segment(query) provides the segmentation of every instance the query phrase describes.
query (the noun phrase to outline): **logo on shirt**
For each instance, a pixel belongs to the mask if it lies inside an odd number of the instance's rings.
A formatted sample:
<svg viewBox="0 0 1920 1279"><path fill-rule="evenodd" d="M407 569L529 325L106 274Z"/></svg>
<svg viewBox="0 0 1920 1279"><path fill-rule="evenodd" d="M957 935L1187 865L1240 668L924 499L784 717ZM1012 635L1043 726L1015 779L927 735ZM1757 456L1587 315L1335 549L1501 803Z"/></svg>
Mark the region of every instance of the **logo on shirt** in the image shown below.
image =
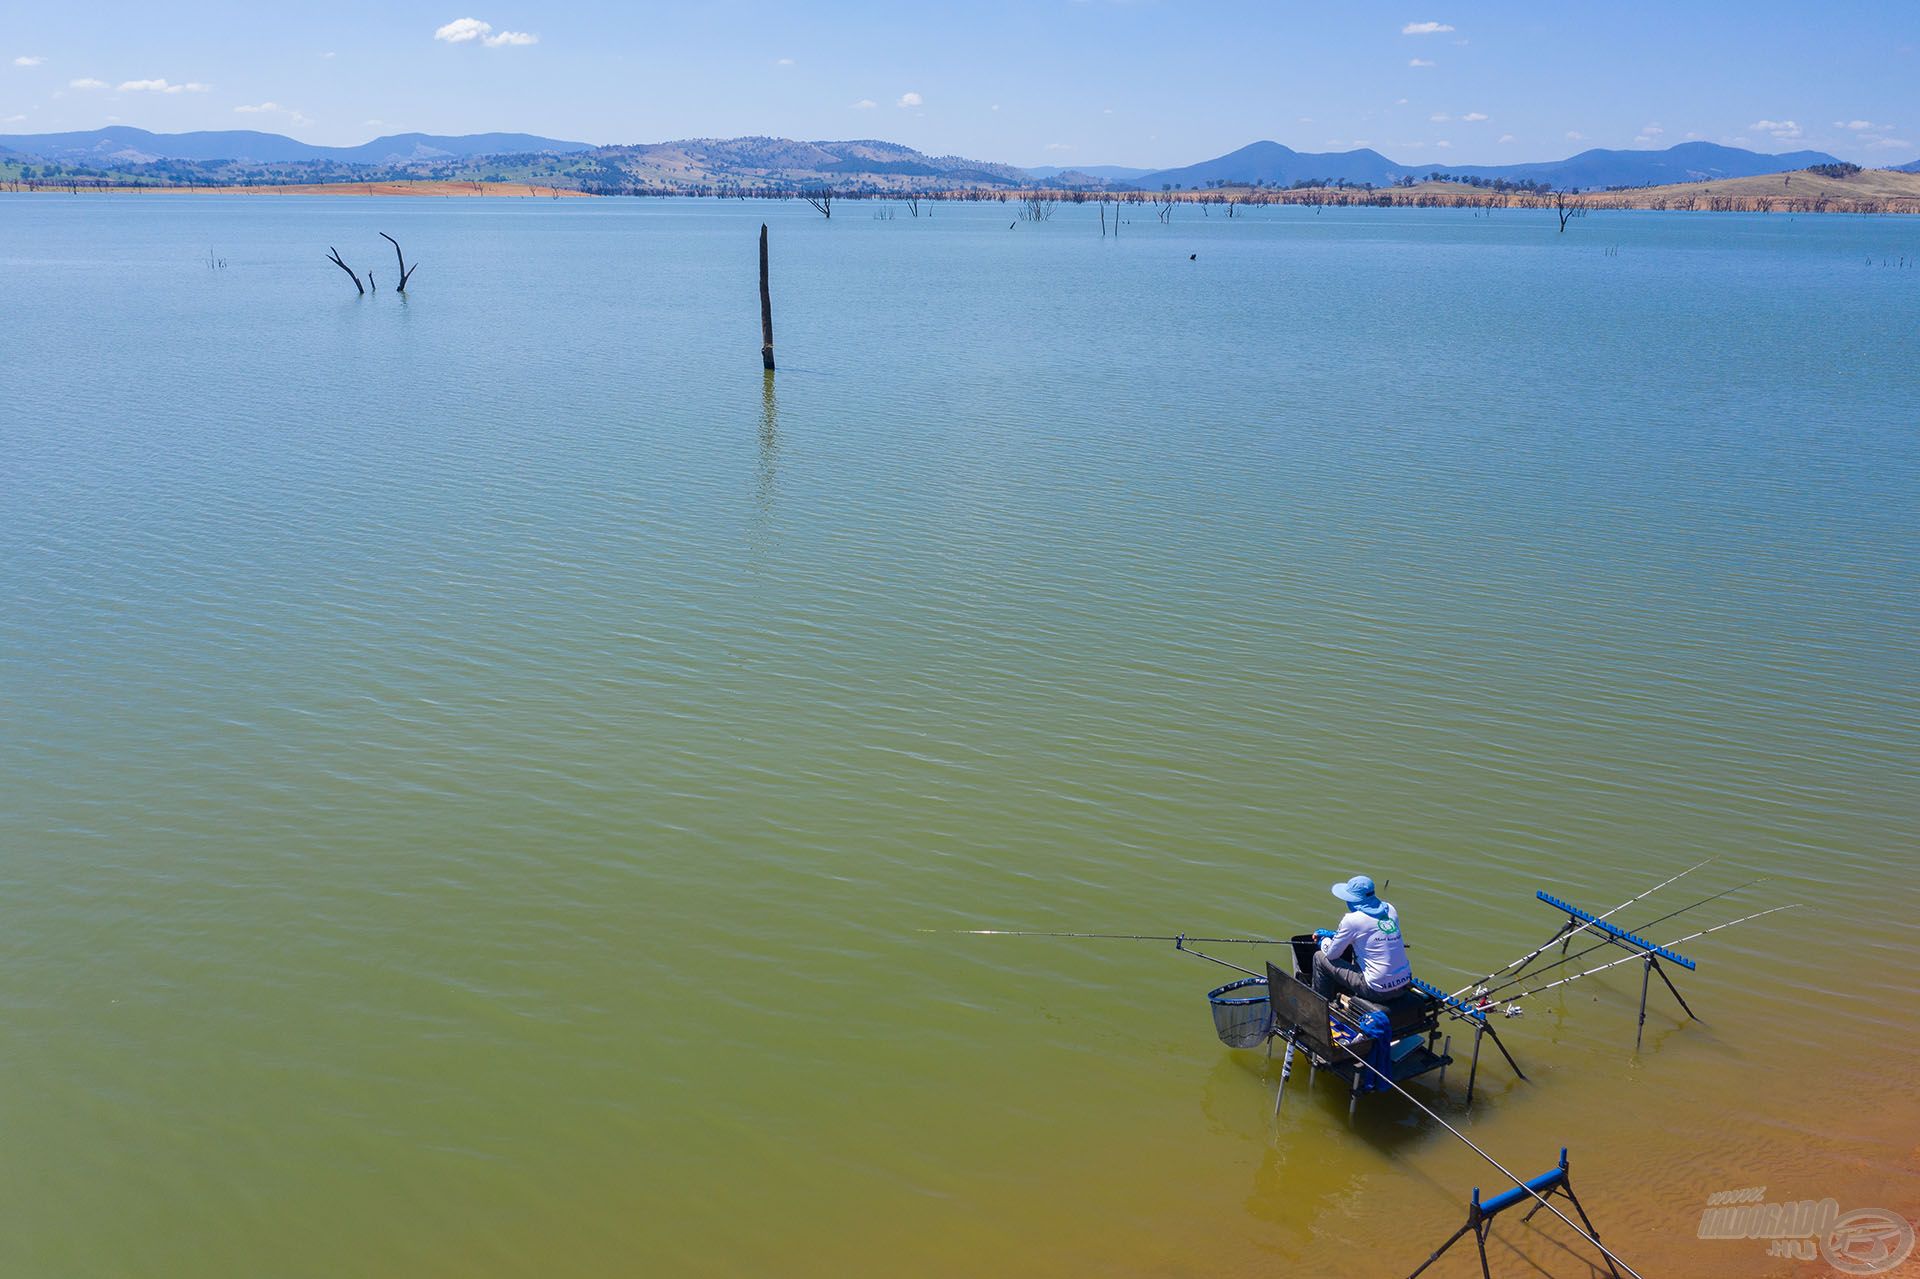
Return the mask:
<svg viewBox="0 0 1920 1279"><path fill-rule="evenodd" d="M1399 933L1398 922L1391 918L1384 918L1377 921L1377 926L1380 931L1391 936Z"/></svg>

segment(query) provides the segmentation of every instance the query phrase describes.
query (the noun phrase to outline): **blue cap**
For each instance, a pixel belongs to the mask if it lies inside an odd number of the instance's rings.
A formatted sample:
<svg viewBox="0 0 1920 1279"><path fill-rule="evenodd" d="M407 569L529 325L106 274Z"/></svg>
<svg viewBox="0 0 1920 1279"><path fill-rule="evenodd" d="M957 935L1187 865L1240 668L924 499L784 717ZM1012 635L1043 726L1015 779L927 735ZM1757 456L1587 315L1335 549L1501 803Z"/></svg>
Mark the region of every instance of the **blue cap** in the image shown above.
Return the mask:
<svg viewBox="0 0 1920 1279"><path fill-rule="evenodd" d="M1347 881L1332 885L1331 890L1333 895L1351 904L1356 905L1373 900L1376 895L1376 887L1371 878L1364 875L1356 875Z"/></svg>

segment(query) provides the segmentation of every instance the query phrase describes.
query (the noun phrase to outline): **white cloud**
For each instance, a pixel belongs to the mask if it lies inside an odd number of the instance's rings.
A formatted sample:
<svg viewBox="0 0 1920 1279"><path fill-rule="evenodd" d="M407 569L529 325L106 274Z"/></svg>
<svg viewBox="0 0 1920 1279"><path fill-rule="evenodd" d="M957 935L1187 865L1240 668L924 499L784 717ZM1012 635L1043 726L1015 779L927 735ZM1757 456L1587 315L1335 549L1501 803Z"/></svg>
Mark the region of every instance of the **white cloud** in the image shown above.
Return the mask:
<svg viewBox="0 0 1920 1279"><path fill-rule="evenodd" d="M1487 114L1480 112L1469 112L1460 117L1462 121L1469 122L1486 122L1489 118Z"/></svg>
<svg viewBox="0 0 1920 1279"><path fill-rule="evenodd" d="M785 67L790 67L796 65L795 60L789 57L784 57L775 60L775 65Z"/></svg>
<svg viewBox="0 0 1920 1279"><path fill-rule="evenodd" d="M23 55L15 57L12 61L14 66L26 68L35 67L43 64L45 60L42 56Z"/></svg>
<svg viewBox="0 0 1920 1279"><path fill-rule="evenodd" d="M1435 143L1435 147L1445 149L1451 147L1451 142L1447 140L1440 140Z"/></svg>
<svg viewBox="0 0 1920 1279"><path fill-rule="evenodd" d="M897 106L901 108L915 108L924 105L924 100L918 92L906 92L901 95L897 102Z"/></svg>
<svg viewBox="0 0 1920 1279"><path fill-rule="evenodd" d="M0 123L11 124L25 121L28 117L24 114L15 114L4 117L0 117Z"/></svg>
<svg viewBox="0 0 1920 1279"><path fill-rule="evenodd" d="M1431 68L1437 64L1433 61L1416 57L1409 60L1408 67L1419 68Z"/></svg>
<svg viewBox="0 0 1920 1279"><path fill-rule="evenodd" d="M1874 123L1869 121L1857 119L1843 122L1839 121L1834 122L1834 127L1857 132L1887 129L1895 126Z"/></svg>
<svg viewBox="0 0 1920 1279"><path fill-rule="evenodd" d="M1515 135L1509 134L1502 134L1497 141L1501 144L1511 143L1516 140Z"/></svg>
<svg viewBox="0 0 1920 1279"><path fill-rule="evenodd" d="M1433 21L1407 23L1402 29L1402 35L1426 35L1452 32L1456 29L1452 25Z"/></svg>
<svg viewBox="0 0 1920 1279"><path fill-rule="evenodd" d="M1662 126L1657 123L1649 123L1640 130L1641 134L1651 137L1657 137L1663 134L1665 131Z"/></svg>
<svg viewBox="0 0 1920 1279"><path fill-rule="evenodd" d="M1433 114L1430 118L1430 122L1447 122L1452 118L1445 112Z"/></svg>
<svg viewBox="0 0 1920 1279"><path fill-rule="evenodd" d="M440 27L434 33L434 40L450 43L464 43L476 40L491 31L491 24L472 18L459 18Z"/></svg>
<svg viewBox="0 0 1920 1279"><path fill-rule="evenodd" d="M104 89L108 87L107 82L94 78L89 77L69 80L69 88L80 90L91 90Z"/></svg>
<svg viewBox="0 0 1920 1279"><path fill-rule="evenodd" d="M1064 152L1072 149L1070 144L1056 142L1047 144L1044 149L1050 152Z"/></svg>
<svg viewBox="0 0 1920 1279"><path fill-rule="evenodd" d="M334 59L338 54L334 51L322 51L317 56L323 59Z"/></svg>
<svg viewBox="0 0 1920 1279"><path fill-rule="evenodd" d="M1773 138L1785 140L1796 139L1804 134L1797 122L1791 120L1777 121L1763 119L1749 125L1748 130L1769 133Z"/></svg>
<svg viewBox="0 0 1920 1279"><path fill-rule="evenodd" d="M1409 100L1405 97L1395 100L1395 105L1407 105Z"/></svg>
<svg viewBox="0 0 1920 1279"><path fill-rule="evenodd" d="M1689 140L1700 140L1705 136L1695 131L1688 131L1683 136Z"/></svg>
<svg viewBox="0 0 1920 1279"><path fill-rule="evenodd" d="M1905 150L1912 149L1915 144L1902 139L1890 137L1881 137L1869 141L1868 145L1876 149L1897 150Z"/></svg>
<svg viewBox="0 0 1920 1279"><path fill-rule="evenodd" d="M1584 140L1586 135L1578 131L1569 131L1564 135L1568 140L1575 141Z"/></svg>
<svg viewBox="0 0 1920 1279"><path fill-rule="evenodd" d="M456 19L436 29L434 40L455 44L478 42L489 47L518 46L531 45L539 42L536 34L508 30L495 33L490 23L469 17Z"/></svg>
<svg viewBox="0 0 1920 1279"><path fill-rule="evenodd" d="M211 86L196 82L174 84L163 78L131 80L120 83L118 92L152 92L171 95L187 92L207 92Z"/></svg>
<svg viewBox="0 0 1920 1279"><path fill-rule="evenodd" d="M863 110L868 110L873 109L878 105L872 99L862 99L851 104L852 109Z"/></svg>
<svg viewBox="0 0 1920 1279"><path fill-rule="evenodd" d="M256 105L239 105L233 108L235 112L246 114L283 114L288 117L290 124L298 126L311 125L312 121L297 109L284 107L270 100Z"/></svg>

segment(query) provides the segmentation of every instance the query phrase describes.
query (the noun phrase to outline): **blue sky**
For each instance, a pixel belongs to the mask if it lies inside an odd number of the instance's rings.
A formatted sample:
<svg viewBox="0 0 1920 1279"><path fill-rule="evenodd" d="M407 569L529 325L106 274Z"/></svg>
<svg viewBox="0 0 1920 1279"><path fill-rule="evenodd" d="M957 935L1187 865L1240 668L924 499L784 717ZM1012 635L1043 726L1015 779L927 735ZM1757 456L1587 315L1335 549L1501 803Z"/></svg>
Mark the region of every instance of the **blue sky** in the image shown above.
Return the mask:
<svg viewBox="0 0 1920 1279"><path fill-rule="evenodd" d="M522 0L340 0L322 5L186 0L166 5L81 2L18 4L0 23L0 132L48 132L122 123L158 130L260 128L320 143L353 144L382 133L517 130L597 143L754 134L823 139L881 137L931 151L1016 163L1172 165L1196 161L1266 137L1309 151L1371 146L1403 162L1501 162L1554 158L1591 146L1654 147L1699 137L1771 152L1814 147L1869 164L1903 163L1920 155L1920 0L1806 3L1615 0L1607 4L1345 0L980 0L955 4L869 1L537 4Z"/></svg>

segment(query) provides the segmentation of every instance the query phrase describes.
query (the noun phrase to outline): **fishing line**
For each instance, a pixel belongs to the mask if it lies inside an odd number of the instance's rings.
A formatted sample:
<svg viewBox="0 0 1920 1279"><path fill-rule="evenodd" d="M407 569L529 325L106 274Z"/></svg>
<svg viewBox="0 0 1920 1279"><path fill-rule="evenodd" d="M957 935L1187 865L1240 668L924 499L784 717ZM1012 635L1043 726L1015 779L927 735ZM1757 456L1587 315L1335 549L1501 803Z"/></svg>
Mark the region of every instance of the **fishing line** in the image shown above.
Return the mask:
<svg viewBox="0 0 1920 1279"><path fill-rule="evenodd" d="M1594 1246L1611 1261L1616 1263L1634 1279L1645 1279L1637 1271L1600 1241L1596 1236L1571 1220L1545 1197L1495 1159L1390 1077L1364 1058L1342 1045L1343 1049L1357 1064L1366 1068L1466 1145L1487 1162L1569 1226L1574 1232Z"/></svg>

